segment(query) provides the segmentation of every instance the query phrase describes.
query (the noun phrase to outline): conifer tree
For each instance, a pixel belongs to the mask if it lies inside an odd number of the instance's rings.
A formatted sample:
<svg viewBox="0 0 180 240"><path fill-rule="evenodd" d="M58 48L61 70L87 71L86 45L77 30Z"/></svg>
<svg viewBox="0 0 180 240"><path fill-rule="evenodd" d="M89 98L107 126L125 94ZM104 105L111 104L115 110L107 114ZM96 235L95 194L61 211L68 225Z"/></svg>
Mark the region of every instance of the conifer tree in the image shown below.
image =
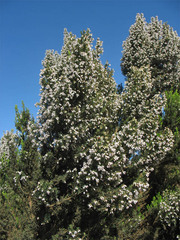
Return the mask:
<svg viewBox="0 0 180 240"><path fill-rule="evenodd" d="M14 226L16 226L16 216L12 210L10 210L16 208L16 206L14 206L15 201L18 196L14 193L15 185L13 179L15 177L17 168L17 154L18 140L17 142L18 137L13 131L9 132L7 131L3 136L1 139L0 144L0 217L1 215L0 224L0 235L2 239L7 239L7 237L13 230Z"/></svg>
<svg viewBox="0 0 180 240"><path fill-rule="evenodd" d="M17 133L13 133L13 131L5 133L1 139L0 146L0 195L1 193L0 202L0 213L1 217L0 226L0 231L1 239L35 239L37 234L36 207L36 200L33 196L33 190L37 184L37 180L39 176L39 155L36 148L32 144L32 140L29 136L28 126L29 122L33 120L30 115L29 110L23 105L23 109L20 113L16 105L16 118L15 125L18 131Z"/></svg>

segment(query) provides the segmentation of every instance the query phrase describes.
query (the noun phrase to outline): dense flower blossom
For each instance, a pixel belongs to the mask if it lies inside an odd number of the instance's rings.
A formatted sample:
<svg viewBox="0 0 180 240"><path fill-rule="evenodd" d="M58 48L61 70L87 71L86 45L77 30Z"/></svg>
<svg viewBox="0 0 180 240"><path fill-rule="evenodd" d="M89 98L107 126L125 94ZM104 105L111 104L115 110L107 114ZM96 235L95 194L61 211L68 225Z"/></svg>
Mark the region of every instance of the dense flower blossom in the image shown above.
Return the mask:
<svg viewBox="0 0 180 240"><path fill-rule="evenodd" d="M180 79L180 64L179 55L180 43L180 39L176 32L166 23L162 23L162 21L159 21L157 17L152 17L150 23L147 23L145 19L143 14L137 14L136 18L136 22L131 26L129 32L129 36L123 44L124 49L123 54L121 65L123 72L126 76L131 69L132 65L139 68L150 65L150 70L154 79L154 87L153 91L167 90L173 87L174 89L178 86Z"/></svg>
<svg viewBox="0 0 180 240"><path fill-rule="evenodd" d="M180 194L179 190L175 191L170 191L167 190L163 193L163 197L161 203L160 201L160 206L158 214L162 223L168 228L173 227L177 225L179 220L179 214L180 210L179 205Z"/></svg>
<svg viewBox="0 0 180 240"><path fill-rule="evenodd" d="M18 145L18 135L16 134L12 131L11 132L7 131L0 140L0 171L4 172L4 168L8 167L10 163L11 164L15 164L13 163L16 162L16 156Z"/></svg>

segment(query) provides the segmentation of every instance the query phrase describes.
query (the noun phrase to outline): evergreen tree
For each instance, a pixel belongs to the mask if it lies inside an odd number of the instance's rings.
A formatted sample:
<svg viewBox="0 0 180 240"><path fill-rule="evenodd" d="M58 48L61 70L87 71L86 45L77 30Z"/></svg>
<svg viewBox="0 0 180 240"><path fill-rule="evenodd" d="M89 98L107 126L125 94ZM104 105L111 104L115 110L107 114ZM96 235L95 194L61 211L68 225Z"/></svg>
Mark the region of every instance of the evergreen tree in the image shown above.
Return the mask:
<svg viewBox="0 0 180 240"><path fill-rule="evenodd" d="M14 213L16 208L16 200L18 196L15 192L15 185L14 180L16 181L14 177L16 176L17 164L17 156L18 140L17 142L18 137L17 135L13 133L13 131L9 132L7 131L3 136L1 139L0 144L0 217L1 215L0 224L0 233L1 239L7 239L8 235L12 232L15 227L16 229L16 214Z"/></svg>
<svg viewBox="0 0 180 240"><path fill-rule="evenodd" d="M0 201L0 213L1 217L0 226L1 239L27 239L31 240L36 238L37 234L36 207L36 200L33 196L33 191L37 184L37 180L39 176L39 170L38 172L39 164L39 155L36 148L32 144L32 140L29 136L28 130L28 126L29 122L33 120L30 115L29 110L23 105L23 109L20 113L16 105L16 120L15 124L18 131L16 134L12 131L7 133L1 138L0 151L0 165L1 163L0 172L0 192L1 196Z"/></svg>

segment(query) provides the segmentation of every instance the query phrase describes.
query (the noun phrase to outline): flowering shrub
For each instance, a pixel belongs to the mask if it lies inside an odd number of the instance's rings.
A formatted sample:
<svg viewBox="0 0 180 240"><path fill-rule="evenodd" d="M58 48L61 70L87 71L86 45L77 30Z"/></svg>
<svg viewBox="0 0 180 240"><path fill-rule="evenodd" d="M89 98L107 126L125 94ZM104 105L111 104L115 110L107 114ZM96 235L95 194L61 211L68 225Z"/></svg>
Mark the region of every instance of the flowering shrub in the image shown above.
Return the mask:
<svg viewBox="0 0 180 240"><path fill-rule="evenodd" d="M167 239L167 237L173 239L177 226L171 231L158 231L159 227L156 222L158 211L145 212L142 204L146 204L146 194L148 202L153 197L154 193L165 190L168 184L168 176L162 175L168 173L168 167L173 161L173 164L178 164L179 154L179 139L178 128L179 124L178 101L178 94L173 92L177 89L179 92L179 84L180 78L179 69L179 53L180 39L176 32L165 23L164 24L156 18L152 18L150 23L147 23L143 15L137 14L135 24L130 27L129 36L123 44L123 55L121 64L122 70L127 79L126 85L122 94L120 123L122 130L126 122L129 123L137 121L136 124L131 125L131 135L127 142L128 142L129 157L136 170L131 172L134 174L138 171L138 173L144 173L146 177L147 190L144 194L144 200L139 199L138 204L142 206L141 210L150 222L154 219L151 230L146 227L141 231L135 230L136 238L138 234L140 239L144 239L143 237L148 236L154 239ZM173 184L172 188L174 189L177 183L177 173L173 178L172 182ZM178 166L174 165L171 169L179 169ZM165 205L164 201L160 201L161 207ZM148 220L142 220L141 222L142 226ZM172 216L174 216L174 211L172 207ZM169 218L169 224L172 219L173 218ZM138 135L134 136L137 130ZM166 172L161 173L161 169ZM132 151L129 147L133 146ZM159 202L156 207L159 208ZM167 91L172 90L169 94ZM158 233L158 237L154 235Z"/></svg>
<svg viewBox="0 0 180 240"><path fill-rule="evenodd" d="M179 206L180 192L178 188L177 191L168 191L167 189L165 192L164 190L162 202L161 200L158 214L163 225L164 225L168 228L171 228L176 227L179 221L179 214L180 210Z"/></svg>
<svg viewBox="0 0 180 240"><path fill-rule="evenodd" d="M15 134L12 130L11 132L7 131L3 136L0 141L0 168L1 170L8 165L10 159L14 160L14 157L16 157L17 150L18 144L18 140L17 142L18 137L17 134Z"/></svg>
<svg viewBox="0 0 180 240"><path fill-rule="evenodd" d="M131 26L129 32L129 36L123 44L123 56L121 60L121 65L124 75L127 75L131 71L131 67L134 66L140 68L144 66L150 66L151 73L155 81L153 91L166 90L173 88L174 89L178 87L180 75L179 65L180 63L178 54L179 54L180 39L176 31L173 30L168 24L158 20L158 17L152 17L150 23L147 23L145 19L143 14L137 14L136 18L136 22Z"/></svg>
<svg viewBox="0 0 180 240"><path fill-rule="evenodd" d="M21 113L16 106L16 122L17 134L8 131L2 138L0 144L0 190L2 198L0 202L0 209L3 219L0 223L0 234L4 237L16 235L20 239L111 239L145 239L153 234L154 239L159 239L154 235L158 233L158 237L165 236L166 230L171 227L170 235L174 236L178 223L178 193L176 183L176 175L173 179L172 191L168 190L167 182L161 188L162 196L153 197L160 190L158 181L154 184L158 170L173 162L174 175L179 171L177 166L179 154L178 110L173 115L173 125L170 110L173 101L173 107L177 110L179 95L177 90L174 95L173 91L177 88L179 79L179 37L167 24L163 24L153 17L148 25L143 16L138 14L135 23L130 29L130 34L123 45L122 70L126 77L125 87L118 92L112 71L107 62L104 66L99 58L103 52L102 43L98 38L93 48L93 39L89 29L82 32L80 38L64 30L64 44L60 53L53 50L47 50L40 76L40 98L37 122L30 115L29 110L24 107ZM11 215L11 227L3 228L7 220L6 216ZM159 219L160 225L165 227L159 232L155 219ZM152 228L150 234L148 225L148 221L152 222ZM154 207L157 211L146 211ZM172 87L172 92L164 93ZM165 178L162 173L161 182ZM147 230L142 232L145 225ZM148 209L144 207L149 203Z"/></svg>

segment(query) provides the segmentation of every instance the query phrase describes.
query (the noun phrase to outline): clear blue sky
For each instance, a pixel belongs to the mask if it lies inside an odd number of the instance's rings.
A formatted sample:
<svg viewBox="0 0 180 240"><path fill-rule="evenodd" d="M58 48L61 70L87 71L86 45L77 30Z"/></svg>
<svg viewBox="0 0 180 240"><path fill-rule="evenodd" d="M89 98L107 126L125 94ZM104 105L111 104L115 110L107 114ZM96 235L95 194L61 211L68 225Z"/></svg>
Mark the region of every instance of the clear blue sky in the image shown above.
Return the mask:
<svg viewBox="0 0 180 240"><path fill-rule="evenodd" d="M114 77L117 83L124 82L124 78L121 73L120 66L120 61L123 41L127 38L130 26L135 22L136 13L144 13L146 20L150 21L151 16L157 16L164 22L168 22L169 25L180 34L180 0L89 0L76 0L72 1L66 0L28 0L11 0L0 0L0 138L4 131L14 128L15 111L14 108L16 103L21 110L21 101L23 100L25 104L30 110L31 113L36 117L37 110L34 104L39 101L39 75L43 58L47 49L54 49L60 52L63 44L63 32L65 28L80 37L80 31L90 28L94 38L100 37L103 42L104 52L102 59L103 64L107 59L115 71Z"/></svg>

